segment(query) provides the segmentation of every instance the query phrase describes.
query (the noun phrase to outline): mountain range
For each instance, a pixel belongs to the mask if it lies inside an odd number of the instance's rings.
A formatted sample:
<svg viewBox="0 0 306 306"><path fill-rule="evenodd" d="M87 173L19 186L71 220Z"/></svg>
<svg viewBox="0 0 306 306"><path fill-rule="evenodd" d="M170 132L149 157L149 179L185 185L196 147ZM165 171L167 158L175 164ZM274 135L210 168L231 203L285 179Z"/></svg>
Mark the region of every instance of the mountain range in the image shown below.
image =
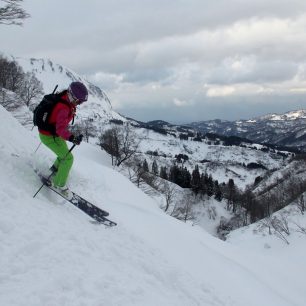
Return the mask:
<svg viewBox="0 0 306 306"><path fill-rule="evenodd" d="M170 132L174 130L184 133L198 133L210 136L215 135L233 138L234 137L239 137L243 141L264 144L270 146L274 146L285 150L302 151L306 150L306 110L296 110L281 114L270 114L246 120L229 121L219 119L195 122L182 125L174 124L161 120L155 120L144 123L137 122L142 126L157 130L164 130Z"/></svg>
<svg viewBox="0 0 306 306"><path fill-rule="evenodd" d="M298 110L294 111L291 111L284 114L270 114L252 119L248 120L227 121L225 120L213 120L197 122L194 122L188 125L200 132L205 133L214 133L226 136L236 136L248 139L257 142L267 144L267 143L280 146L295 147L302 149L306 149L306 110Z"/></svg>

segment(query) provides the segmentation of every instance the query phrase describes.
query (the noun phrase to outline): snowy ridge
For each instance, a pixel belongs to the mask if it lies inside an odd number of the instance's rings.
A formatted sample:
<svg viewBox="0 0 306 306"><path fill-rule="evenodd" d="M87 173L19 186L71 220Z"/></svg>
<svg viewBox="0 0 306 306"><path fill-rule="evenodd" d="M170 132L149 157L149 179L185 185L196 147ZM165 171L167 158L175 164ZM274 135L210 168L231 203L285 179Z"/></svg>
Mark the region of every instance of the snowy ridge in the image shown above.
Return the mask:
<svg viewBox="0 0 306 306"><path fill-rule="evenodd" d="M270 114L256 118L253 120L256 121L269 120L274 121L289 120L306 119L306 110L295 110L297 111L292 111L282 114Z"/></svg>
<svg viewBox="0 0 306 306"><path fill-rule="evenodd" d="M0 304L13 306L68 305L78 306L85 305L97 306L102 305L148 306L163 305L167 306L206 305L256 306L260 305L279 306L303 306L306 298L305 289L303 285L306 249L301 237L295 235L291 245L287 246L277 239L270 237L272 248L268 249L257 248L250 251L239 240L239 247L216 239L201 229L178 221L164 214L152 200L110 167L109 157L97 148L84 143L74 151L75 162L70 179L71 188L90 200L108 210L118 226L110 230L90 223L88 217L47 190L43 190L34 200L32 196L40 184L33 170L33 165L45 172L54 157L42 146L37 155L33 153L38 144L37 134L33 135L19 124L10 114L0 107L0 120L4 127L10 126L10 129L0 128L0 242ZM248 235L248 244L253 235Z"/></svg>
<svg viewBox="0 0 306 306"><path fill-rule="evenodd" d="M76 81L80 81L84 83L88 89L89 93L88 101L84 103L78 112L78 116L82 118L95 118L103 122L111 119L126 120L113 110L109 99L103 90L88 81L70 69L61 65L53 63L50 59L34 59L36 58L26 59L17 57L17 58L11 57L27 72L34 72L36 77L42 82L45 93L51 93L57 84L59 86L58 90L66 89L71 82Z"/></svg>
<svg viewBox="0 0 306 306"><path fill-rule="evenodd" d="M284 114L270 114L248 120L228 121L215 120L198 122L191 123L190 126L204 133L215 133L227 136L237 136L249 139L255 142L270 144L289 147L298 148L305 150L306 146L305 128L306 120L306 110L297 110L295 111L291 111Z"/></svg>

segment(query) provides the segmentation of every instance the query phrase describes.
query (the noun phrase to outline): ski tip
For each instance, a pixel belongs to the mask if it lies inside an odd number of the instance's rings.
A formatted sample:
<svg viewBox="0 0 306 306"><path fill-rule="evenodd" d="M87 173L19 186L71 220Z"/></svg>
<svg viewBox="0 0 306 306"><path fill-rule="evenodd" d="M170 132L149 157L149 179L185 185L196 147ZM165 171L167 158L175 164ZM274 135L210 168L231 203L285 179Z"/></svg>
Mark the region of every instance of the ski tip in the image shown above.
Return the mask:
<svg viewBox="0 0 306 306"><path fill-rule="evenodd" d="M107 227L112 227L117 226L117 223L106 218L102 217L103 218L100 217L96 218L94 219L96 220L89 221L93 224L104 225Z"/></svg>

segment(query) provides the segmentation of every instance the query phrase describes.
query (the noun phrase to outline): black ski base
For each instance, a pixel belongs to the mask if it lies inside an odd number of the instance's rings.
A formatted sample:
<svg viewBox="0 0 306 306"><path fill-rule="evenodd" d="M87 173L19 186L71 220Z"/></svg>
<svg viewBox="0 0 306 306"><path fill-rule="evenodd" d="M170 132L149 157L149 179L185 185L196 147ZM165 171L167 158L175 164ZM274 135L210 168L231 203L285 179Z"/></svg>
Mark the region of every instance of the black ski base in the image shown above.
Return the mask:
<svg viewBox="0 0 306 306"><path fill-rule="evenodd" d="M106 218L109 214L108 212L100 208L89 202L85 199L75 193L71 191L72 195L73 195L71 199L70 199L66 197L61 193L57 190L53 188L48 179L42 176L40 176L40 178L43 184L51 190L53 191L66 200L95 220L94 223L97 224L103 224L109 227L115 226L118 224Z"/></svg>

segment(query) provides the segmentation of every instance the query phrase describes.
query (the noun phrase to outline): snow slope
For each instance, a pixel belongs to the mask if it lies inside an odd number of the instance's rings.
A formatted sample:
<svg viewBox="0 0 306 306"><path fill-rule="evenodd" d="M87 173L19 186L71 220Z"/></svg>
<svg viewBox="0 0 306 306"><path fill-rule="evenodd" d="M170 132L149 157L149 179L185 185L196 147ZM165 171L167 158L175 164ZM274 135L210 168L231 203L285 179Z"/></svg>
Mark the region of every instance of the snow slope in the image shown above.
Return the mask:
<svg viewBox="0 0 306 306"><path fill-rule="evenodd" d="M31 133L24 128L7 112L0 106L0 255L0 305L20 306L87 305L93 306L108 305L139 305L191 306L195 305L274 306L305 305L306 295L304 284L306 246L304 239L292 247L284 244L277 249L281 257L258 248L249 250L242 244L232 244L218 240L199 228L178 221L164 214L153 200L143 193L110 166L109 159L101 150L84 143L74 150L75 162L70 178L70 188L109 211L112 219L118 223L117 227L109 229L102 226L92 224L87 216L48 190L43 189L36 199L31 198L41 184L33 171L34 166L45 172L54 157L43 146L34 154L38 143L37 135Z"/></svg>

